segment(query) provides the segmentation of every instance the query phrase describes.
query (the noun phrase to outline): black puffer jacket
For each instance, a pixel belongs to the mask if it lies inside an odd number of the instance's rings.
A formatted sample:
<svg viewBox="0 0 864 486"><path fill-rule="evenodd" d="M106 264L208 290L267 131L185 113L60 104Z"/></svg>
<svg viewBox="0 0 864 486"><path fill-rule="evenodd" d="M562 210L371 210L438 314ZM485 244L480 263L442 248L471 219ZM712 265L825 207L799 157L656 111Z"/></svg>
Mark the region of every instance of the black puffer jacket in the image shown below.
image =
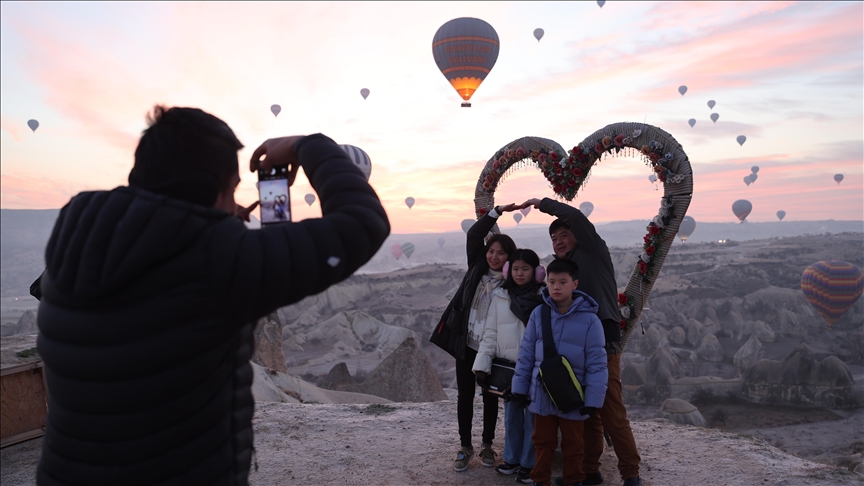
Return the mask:
<svg viewBox="0 0 864 486"><path fill-rule="evenodd" d="M482 277L488 272L489 266L486 260L486 249L484 239L497 222L497 218L492 217L487 214L480 218L467 232L466 243L466 249L468 269L459 287L441 317L430 338L430 342L437 345L457 359L464 359L466 348L468 344L468 324L469 310Z"/></svg>
<svg viewBox="0 0 864 486"><path fill-rule="evenodd" d="M247 485L253 441L251 423L254 407L250 386L254 376L249 361L253 351L252 324L256 319L343 280L371 258L389 234L389 222L378 197L346 155L332 140L319 134L301 139L294 149L321 201L323 218L250 230L238 219L223 212L129 187L78 194L62 209L46 251L47 268L41 283L38 349L44 360L49 394L48 423L36 479L39 485L77 485L202 484Z"/></svg>

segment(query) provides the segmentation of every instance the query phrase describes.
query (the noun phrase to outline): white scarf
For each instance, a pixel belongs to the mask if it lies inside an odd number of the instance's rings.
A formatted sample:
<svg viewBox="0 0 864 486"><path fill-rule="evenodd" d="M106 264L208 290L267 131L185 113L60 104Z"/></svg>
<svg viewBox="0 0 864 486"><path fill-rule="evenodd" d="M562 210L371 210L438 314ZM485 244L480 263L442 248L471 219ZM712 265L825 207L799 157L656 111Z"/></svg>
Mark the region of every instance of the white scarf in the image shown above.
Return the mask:
<svg viewBox="0 0 864 486"><path fill-rule="evenodd" d="M495 271L490 269L486 274L482 276L474 295L470 308L468 320L468 346L475 350L479 349L479 345L485 325L488 313L492 300L492 294L494 290L502 286L504 282L502 271Z"/></svg>

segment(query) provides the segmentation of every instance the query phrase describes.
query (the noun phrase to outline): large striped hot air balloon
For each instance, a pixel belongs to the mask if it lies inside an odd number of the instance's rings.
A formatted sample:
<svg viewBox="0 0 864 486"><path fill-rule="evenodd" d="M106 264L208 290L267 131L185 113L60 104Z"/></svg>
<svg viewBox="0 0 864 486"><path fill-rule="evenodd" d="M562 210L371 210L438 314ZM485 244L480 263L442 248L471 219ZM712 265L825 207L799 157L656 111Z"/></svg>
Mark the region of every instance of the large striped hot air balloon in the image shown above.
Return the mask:
<svg viewBox="0 0 864 486"><path fill-rule="evenodd" d="M391 254L398 260L403 254L402 247L403 246L398 243L394 243L391 247Z"/></svg>
<svg viewBox="0 0 864 486"><path fill-rule="evenodd" d="M401 249L403 254L408 258L410 259L411 255L413 254L415 250L415 245L412 243L408 242L401 244Z"/></svg>
<svg viewBox="0 0 864 486"><path fill-rule="evenodd" d="M844 261L832 260L817 262L807 267L801 276L801 285L802 291L809 302L826 321L829 328L856 302L864 290L864 273L855 265Z"/></svg>
<svg viewBox="0 0 864 486"><path fill-rule="evenodd" d="M738 200L733 203L732 208L733 212L738 219L743 223L752 210L752 204L747 200Z"/></svg>
<svg viewBox="0 0 864 486"><path fill-rule="evenodd" d="M368 182L371 175L371 160L368 154L363 150L353 145L341 144L340 146L349 156L355 164L364 174Z"/></svg>
<svg viewBox="0 0 864 486"><path fill-rule="evenodd" d="M433 38L433 56L438 67L464 101L461 107L471 107L469 100L494 66L499 52L499 38L493 27L485 21L474 18L458 18L449 21L440 27Z"/></svg>

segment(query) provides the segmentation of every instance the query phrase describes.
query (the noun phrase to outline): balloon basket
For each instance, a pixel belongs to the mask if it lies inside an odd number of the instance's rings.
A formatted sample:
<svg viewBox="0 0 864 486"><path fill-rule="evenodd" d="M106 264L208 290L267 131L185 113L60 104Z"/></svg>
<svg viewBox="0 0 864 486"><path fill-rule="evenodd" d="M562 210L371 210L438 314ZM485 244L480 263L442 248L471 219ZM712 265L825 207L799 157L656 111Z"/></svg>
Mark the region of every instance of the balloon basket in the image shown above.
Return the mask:
<svg viewBox="0 0 864 486"><path fill-rule="evenodd" d="M469 102L463 102L461 105L461 107L465 108L469 108L471 107L471 103Z"/></svg>

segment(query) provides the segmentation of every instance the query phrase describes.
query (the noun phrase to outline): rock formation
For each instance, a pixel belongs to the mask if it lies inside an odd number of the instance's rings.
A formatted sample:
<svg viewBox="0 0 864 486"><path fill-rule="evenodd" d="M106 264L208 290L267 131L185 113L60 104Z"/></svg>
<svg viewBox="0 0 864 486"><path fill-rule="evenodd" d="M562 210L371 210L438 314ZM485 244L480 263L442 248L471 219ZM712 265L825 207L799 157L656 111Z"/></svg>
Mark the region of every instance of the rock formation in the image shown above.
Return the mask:
<svg viewBox="0 0 864 486"><path fill-rule="evenodd" d="M679 424L686 425L691 425L699 427L707 427L707 423L702 415L696 407L690 403L684 400L676 398L669 398L663 402L658 413L658 418L664 418Z"/></svg>
<svg viewBox="0 0 864 486"><path fill-rule="evenodd" d="M698 346L697 354L702 360L713 362L721 362L725 359L725 354L722 346L714 334L705 334Z"/></svg>
<svg viewBox="0 0 864 486"><path fill-rule="evenodd" d="M273 313L263 318L259 319L254 331L255 350L253 355L251 361L261 366L285 373L287 368L283 351L282 342L282 327L277 314Z"/></svg>
<svg viewBox="0 0 864 486"><path fill-rule="evenodd" d="M669 342L677 346L683 345L686 340L686 334L683 328L679 326L676 326L670 331L667 337Z"/></svg>
<svg viewBox="0 0 864 486"><path fill-rule="evenodd" d="M7 336L25 334L34 334L38 332L36 313L32 310L26 310L15 324L5 323L0 328L0 336Z"/></svg>
<svg viewBox="0 0 864 486"><path fill-rule="evenodd" d="M648 360L645 366L645 383L652 384L667 385L675 379L679 378L683 375L679 360L671 350L666 346L661 346L654 352Z"/></svg>
<svg viewBox="0 0 864 486"><path fill-rule="evenodd" d="M627 385L641 386L646 383L646 375L644 363L630 363L621 371L621 378L622 384Z"/></svg>
<svg viewBox="0 0 864 486"><path fill-rule="evenodd" d="M764 353L761 342L754 333L750 338L736 353L733 358L733 364L741 370L746 370L762 359Z"/></svg>
<svg viewBox="0 0 864 486"><path fill-rule="evenodd" d="M686 330L687 328L687 342L693 347L697 347L700 343L702 339L706 332L704 327L701 323L696 320L692 318L688 320Z"/></svg>

